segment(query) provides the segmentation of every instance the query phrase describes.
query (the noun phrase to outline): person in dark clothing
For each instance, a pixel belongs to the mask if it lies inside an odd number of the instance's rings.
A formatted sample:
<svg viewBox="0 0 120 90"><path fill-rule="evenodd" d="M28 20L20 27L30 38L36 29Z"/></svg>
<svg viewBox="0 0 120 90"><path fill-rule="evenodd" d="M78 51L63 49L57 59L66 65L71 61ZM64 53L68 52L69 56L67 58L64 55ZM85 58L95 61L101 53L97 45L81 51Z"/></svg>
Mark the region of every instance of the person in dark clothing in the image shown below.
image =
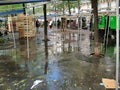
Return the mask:
<svg viewBox="0 0 120 90"><path fill-rule="evenodd" d="M3 36L2 32L0 30L0 37Z"/></svg>
<svg viewBox="0 0 120 90"><path fill-rule="evenodd" d="M60 26L60 20L58 18L57 23L57 27L59 30Z"/></svg>
<svg viewBox="0 0 120 90"><path fill-rule="evenodd" d="M90 21L90 31L92 31L92 25L93 21L92 23L93 19L93 16L91 16Z"/></svg>
<svg viewBox="0 0 120 90"><path fill-rule="evenodd" d="M36 31L38 32L39 31L40 23L38 19L36 21Z"/></svg>
<svg viewBox="0 0 120 90"><path fill-rule="evenodd" d="M7 36L8 35L8 31L6 30L5 29L4 35Z"/></svg>

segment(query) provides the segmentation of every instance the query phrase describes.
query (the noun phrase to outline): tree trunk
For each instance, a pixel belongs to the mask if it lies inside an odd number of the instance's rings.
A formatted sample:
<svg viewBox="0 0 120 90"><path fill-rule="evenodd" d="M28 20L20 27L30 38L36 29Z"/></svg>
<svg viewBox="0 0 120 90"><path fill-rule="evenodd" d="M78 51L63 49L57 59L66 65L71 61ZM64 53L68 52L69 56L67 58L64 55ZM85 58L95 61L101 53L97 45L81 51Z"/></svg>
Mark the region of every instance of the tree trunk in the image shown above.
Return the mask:
<svg viewBox="0 0 120 90"><path fill-rule="evenodd" d="M69 15L71 15L71 11L70 8L71 10L70 4L70 0L66 0L68 1L68 3Z"/></svg>
<svg viewBox="0 0 120 90"><path fill-rule="evenodd" d="M35 7L33 7L33 14L35 14Z"/></svg>
<svg viewBox="0 0 120 90"><path fill-rule="evenodd" d="M65 2L63 0L63 15L65 15Z"/></svg>
<svg viewBox="0 0 120 90"><path fill-rule="evenodd" d="M99 40L98 36L99 38L98 33L98 0L91 0L93 12L92 12L94 16L94 52L97 57L100 53L99 48Z"/></svg>

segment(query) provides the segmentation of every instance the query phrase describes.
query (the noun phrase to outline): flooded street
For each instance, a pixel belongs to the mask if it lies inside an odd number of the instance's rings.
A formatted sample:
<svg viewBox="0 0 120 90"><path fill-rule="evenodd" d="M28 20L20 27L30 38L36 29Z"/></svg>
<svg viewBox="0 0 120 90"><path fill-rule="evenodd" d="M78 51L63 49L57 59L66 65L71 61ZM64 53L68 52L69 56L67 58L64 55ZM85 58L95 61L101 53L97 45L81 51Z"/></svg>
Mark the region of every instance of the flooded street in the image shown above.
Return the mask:
<svg viewBox="0 0 120 90"><path fill-rule="evenodd" d="M16 48L14 48L13 43L13 39L9 42L11 46L5 45L1 45L0 48L0 90L103 90L105 89L103 85L101 85L102 81L102 77L103 78L115 79L116 66L115 57L114 46L110 46L107 48L107 52L105 56L99 57L94 57L89 54L93 53L93 40L90 39L90 31L85 30L81 31L80 32L80 36L77 31L70 32L66 31L63 33L62 31L52 30L48 30L48 35L49 41L44 41L44 34L43 29L40 29L40 32L36 34L36 38L29 38L29 45L27 45L27 39L16 39ZM100 49L102 54L103 52L103 46L101 45Z"/></svg>

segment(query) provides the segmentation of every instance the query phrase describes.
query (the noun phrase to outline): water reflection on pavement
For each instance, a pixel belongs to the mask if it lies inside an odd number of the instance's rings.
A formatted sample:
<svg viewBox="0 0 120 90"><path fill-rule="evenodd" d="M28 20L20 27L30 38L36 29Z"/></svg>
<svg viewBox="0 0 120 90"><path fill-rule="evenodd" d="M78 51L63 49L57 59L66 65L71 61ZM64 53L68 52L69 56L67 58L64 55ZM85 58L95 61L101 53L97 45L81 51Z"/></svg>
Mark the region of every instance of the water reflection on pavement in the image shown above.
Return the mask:
<svg viewBox="0 0 120 90"><path fill-rule="evenodd" d="M16 41L17 43L17 48L12 48L8 49L0 50L0 90L31 90L32 85L36 80L40 81L42 80L43 81L37 84L32 89L33 90L104 90L104 86L101 86L100 84L103 77L116 79L115 78L115 57L113 56L114 52L109 56L110 55L106 55L105 57L98 58L100 57L94 57L90 56L90 53L92 53L91 46L92 48L92 42L91 42L89 37L90 33L89 31L83 31L83 32L79 37L78 33L74 33L65 32L65 33L52 30L48 34L50 41L43 42L44 34L42 30L41 29L40 33L37 33L35 38L30 38L29 41L29 53L28 52L27 47L27 43L26 39L21 39ZM30 58L27 58L28 56L27 57L28 53Z"/></svg>

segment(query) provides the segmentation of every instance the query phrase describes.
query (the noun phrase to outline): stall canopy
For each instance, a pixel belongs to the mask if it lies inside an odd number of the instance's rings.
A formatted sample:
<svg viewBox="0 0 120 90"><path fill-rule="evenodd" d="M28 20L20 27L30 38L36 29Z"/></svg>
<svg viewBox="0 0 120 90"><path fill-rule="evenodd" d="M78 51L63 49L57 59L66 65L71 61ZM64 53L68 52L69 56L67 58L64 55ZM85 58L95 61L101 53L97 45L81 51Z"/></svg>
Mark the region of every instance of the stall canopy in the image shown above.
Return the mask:
<svg viewBox="0 0 120 90"><path fill-rule="evenodd" d="M4 12L0 12L0 17L2 15L15 14L24 12L24 10L22 9L18 9L20 10L13 10Z"/></svg>
<svg viewBox="0 0 120 90"><path fill-rule="evenodd" d="M60 16L57 14L48 14L47 17L50 18ZM44 16L42 15L38 18L43 19L44 19Z"/></svg>
<svg viewBox="0 0 120 90"><path fill-rule="evenodd" d="M15 4L26 3L41 2L52 1L50 0L0 0L0 5Z"/></svg>

